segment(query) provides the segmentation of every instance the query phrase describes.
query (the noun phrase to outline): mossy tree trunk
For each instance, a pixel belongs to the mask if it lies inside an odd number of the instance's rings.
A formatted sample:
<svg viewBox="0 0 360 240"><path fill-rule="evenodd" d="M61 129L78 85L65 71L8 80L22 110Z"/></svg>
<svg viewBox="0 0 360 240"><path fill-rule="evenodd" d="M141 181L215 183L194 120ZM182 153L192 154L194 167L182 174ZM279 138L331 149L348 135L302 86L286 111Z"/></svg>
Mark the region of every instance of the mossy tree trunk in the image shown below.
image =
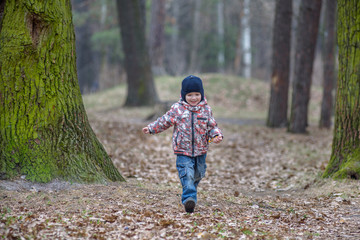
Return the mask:
<svg viewBox="0 0 360 240"><path fill-rule="evenodd" d="M76 73L75 40L70 0L43 1L39 0L6 0L1 24L0 43L0 178L9 179L21 175L32 181L47 182L55 178L79 182L104 182L108 180L115 181L123 179L93 132L88 122L81 96Z"/></svg>
<svg viewBox="0 0 360 240"><path fill-rule="evenodd" d="M271 83L271 91L267 124L268 127L285 127L287 124L288 100L290 67L291 32L292 14L292 0L276 0L276 10L274 23L273 36L272 76Z"/></svg>
<svg viewBox="0 0 360 240"><path fill-rule="evenodd" d="M145 36L145 11L142 10L142 0L117 0L117 4L123 49L125 54L125 67L127 75L128 91L125 106L139 106L154 105L158 100L152 73L148 49Z"/></svg>
<svg viewBox="0 0 360 240"><path fill-rule="evenodd" d="M337 32L339 51L339 70L337 86L337 91L334 132L332 148L332 154L328 165L323 176L337 178L349 178L360 179L360 87L360 1L356 0L338 0L338 9Z"/></svg>

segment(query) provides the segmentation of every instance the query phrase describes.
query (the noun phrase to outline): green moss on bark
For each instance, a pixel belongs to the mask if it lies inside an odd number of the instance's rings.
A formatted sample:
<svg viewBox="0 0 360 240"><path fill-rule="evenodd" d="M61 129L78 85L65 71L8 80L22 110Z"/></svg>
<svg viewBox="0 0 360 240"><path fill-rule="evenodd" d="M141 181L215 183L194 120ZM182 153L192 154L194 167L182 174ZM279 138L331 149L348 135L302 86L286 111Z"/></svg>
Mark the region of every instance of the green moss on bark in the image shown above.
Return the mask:
<svg viewBox="0 0 360 240"><path fill-rule="evenodd" d="M339 73L337 87L336 109L335 118L334 134L331 159L323 176L337 178L350 178L359 179L360 175L360 105L359 101L360 97L360 53L359 49L360 43L360 2L356 1L338 0L338 28L339 64Z"/></svg>
<svg viewBox="0 0 360 240"><path fill-rule="evenodd" d="M70 0L64 1L56 1L8 0L6 2L0 37L0 95L0 178L10 178L20 175L24 175L31 181L47 182L55 178L81 182L99 182L124 180L116 168L91 129L84 109L76 73L75 48L75 39L72 21Z"/></svg>

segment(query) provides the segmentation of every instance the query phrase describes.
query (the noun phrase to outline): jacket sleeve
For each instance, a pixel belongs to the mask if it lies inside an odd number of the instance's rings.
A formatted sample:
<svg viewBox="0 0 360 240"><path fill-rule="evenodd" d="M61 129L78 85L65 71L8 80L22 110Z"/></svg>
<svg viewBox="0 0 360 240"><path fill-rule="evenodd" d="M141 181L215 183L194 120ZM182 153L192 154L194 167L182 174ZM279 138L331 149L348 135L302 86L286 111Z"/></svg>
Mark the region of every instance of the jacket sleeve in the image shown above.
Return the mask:
<svg viewBox="0 0 360 240"><path fill-rule="evenodd" d="M174 125L176 116L176 111L175 104L174 104L167 113L166 113L161 117L160 117L155 121L149 124L148 127L151 134L156 134L161 132L165 130Z"/></svg>
<svg viewBox="0 0 360 240"><path fill-rule="evenodd" d="M210 138L214 138L216 136L220 136L224 137L221 130L218 127L215 118L214 119L213 114L211 109L209 106L209 115L210 115L208 124L208 128L209 136Z"/></svg>

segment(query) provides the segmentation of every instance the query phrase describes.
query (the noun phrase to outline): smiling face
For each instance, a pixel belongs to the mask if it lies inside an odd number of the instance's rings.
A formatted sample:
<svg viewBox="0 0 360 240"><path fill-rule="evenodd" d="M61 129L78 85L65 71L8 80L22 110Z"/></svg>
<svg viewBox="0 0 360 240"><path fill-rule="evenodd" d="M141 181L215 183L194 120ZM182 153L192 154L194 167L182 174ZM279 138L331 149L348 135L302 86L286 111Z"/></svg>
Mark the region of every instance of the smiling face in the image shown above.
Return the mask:
<svg viewBox="0 0 360 240"><path fill-rule="evenodd" d="M187 94L186 95L186 102L190 104L192 106L196 106L201 100L201 93L199 92L191 92Z"/></svg>

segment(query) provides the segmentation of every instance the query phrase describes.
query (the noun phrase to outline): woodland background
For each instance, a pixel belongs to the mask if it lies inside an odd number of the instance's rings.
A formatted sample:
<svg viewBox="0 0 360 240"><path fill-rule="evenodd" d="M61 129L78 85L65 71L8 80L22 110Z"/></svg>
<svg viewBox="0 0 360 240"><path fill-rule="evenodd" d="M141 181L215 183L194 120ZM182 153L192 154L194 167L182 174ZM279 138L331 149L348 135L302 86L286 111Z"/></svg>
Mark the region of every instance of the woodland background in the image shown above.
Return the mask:
<svg viewBox="0 0 360 240"><path fill-rule="evenodd" d="M167 0L162 2L165 12L156 12L151 6L151 1L144 1L145 7L146 34L153 66L153 76L161 76L166 75L182 77L189 74L208 73L221 73L253 78L267 81L271 80L272 48L272 36L276 1L272 0L229 0L225 1L213 0L200 1L187 0L181 1ZM121 39L115 0L73 0L73 10L77 47L77 59L79 82L83 93L95 92L109 88L125 82L124 55L121 44ZM319 28L313 75L313 84L321 85L323 75L321 53L324 35L323 20ZM294 54L299 7L301 1L295 0L293 4L292 39L292 55ZM159 13L164 18L163 37L152 21ZM160 56L154 52L156 48L150 44L162 44ZM244 59L250 55L250 61Z"/></svg>
<svg viewBox="0 0 360 240"><path fill-rule="evenodd" d="M309 110L309 131L305 134L290 134L283 128L272 129L265 126L270 90L272 45L272 33L275 10L275 1L269 0L202 0L163 1L165 8L164 48L161 55L150 51L155 84L161 101L172 102L177 100L180 92L180 83L183 77L190 74L199 74L205 83L207 98L214 111L214 115L225 135L224 141L220 145L211 144L207 162L207 176L199 186L199 201L194 214L186 214L179 200L181 192L170 143L171 131L154 136L148 136L141 133L141 128L154 118L154 107L127 108L123 106L127 95L123 53L115 1L107 0L73 0L73 12L77 44L77 70L86 110L91 126L117 168L127 181L119 183L109 183L105 185L69 183L55 180L47 184L31 183L21 178L12 181L0 180L0 235L6 239L36 239L40 238L57 239L275 239L357 239L360 233L359 182L351 179L335 181L321 177L329 160L331 152L332 129L318 128L320 113L323 75L321 53L324 35L322 20L319 28ZM149 47L159 35L152 27L153 14L151 1L144 1L147 40ZM300 0L294 0L292 33L298 29L298 16ZM293 65L295 43L291 52ZM294 33L291 42L297 42Z"/></svg>

